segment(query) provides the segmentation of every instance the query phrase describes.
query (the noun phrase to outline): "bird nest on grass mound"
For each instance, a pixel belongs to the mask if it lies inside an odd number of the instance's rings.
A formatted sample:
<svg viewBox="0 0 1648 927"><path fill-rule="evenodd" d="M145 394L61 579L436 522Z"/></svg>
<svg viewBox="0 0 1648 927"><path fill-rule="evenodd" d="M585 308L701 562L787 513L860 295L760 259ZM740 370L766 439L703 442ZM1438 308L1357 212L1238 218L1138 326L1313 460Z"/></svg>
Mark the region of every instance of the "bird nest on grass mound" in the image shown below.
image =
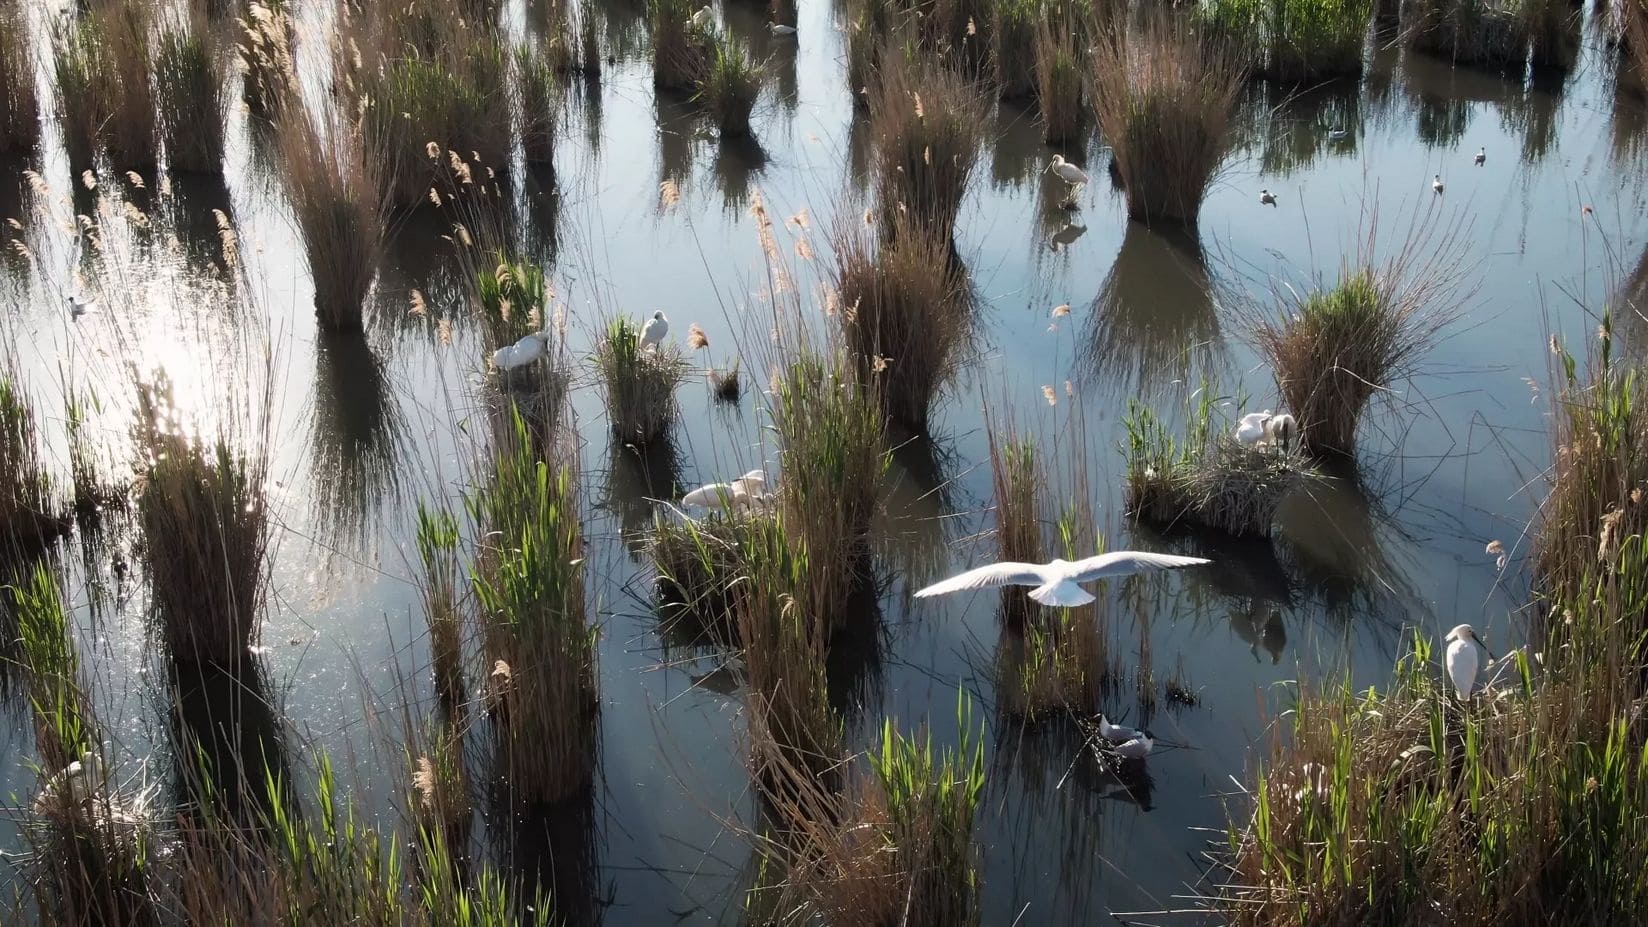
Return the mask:
<svg viewBox="0 0 1648 927"><path fill-rule="evenodd" d="M747 574L749 542L763 523L771 523L776 516L762 511L722 512L700 520L675 521L658 518L650 548L657 576L658 599L667 637L672 640L728 646L736 645L737 625L733 612L737 582Z"/></svg>
<svg viewBox="0 0 1648 927"><path fill-rule="evenodd" d="M1130 463L1125 506L1131 516L1159 528L1170 528L1188 523L1225 532L1234 537L1269 537L1275 514L1286 494L1315 473L1296 449L1244 446L1222 435L1209 441L1201 454L1150 463L1136 457Z"/></svg>
<svg viewBox="0 0 1648 927"><path fill-rule="evenodd" d="M144 876L145 861L154 851L153 817L149 790L122 797L111 789L50 782L33 802L34 816L25 829L39 871L35 873L46 893L62 905L60 912L79 912L95 923L94 914L109 918L109 922L136 923L118 914L125 910L140 910L147 895Z"/></svg>

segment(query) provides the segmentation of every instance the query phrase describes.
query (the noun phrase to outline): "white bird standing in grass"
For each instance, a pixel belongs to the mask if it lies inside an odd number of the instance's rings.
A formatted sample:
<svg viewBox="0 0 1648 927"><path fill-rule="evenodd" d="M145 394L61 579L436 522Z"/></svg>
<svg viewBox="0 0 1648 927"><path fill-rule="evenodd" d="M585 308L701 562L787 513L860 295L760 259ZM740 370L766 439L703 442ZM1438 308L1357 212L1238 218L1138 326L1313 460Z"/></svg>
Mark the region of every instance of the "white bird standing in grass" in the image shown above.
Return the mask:
<svg viewBox="0 0 1648 927"><path fill-rule="evenodd" d="M797 32L795 27L777 23L768 23L769 32L773 35L783 37L788 36L794 36Z"/></svg>
<svg viewBox="0 0 1648 927"><path fill-rule="evenodd" d="M1273 207L1277 207L1277 201L1275 196L1266 189L1262 189L1259 200L1262 205L1269 205Z"/></svg>
<svg viewBox="0 0 1648 927"><path fill-rule="evenodd" d="M492 356L494 366L501 371L508 371L531 364L539 360L545 355L547 343L550 336L547 331L539 331L527 335L514 344L499 348Z"/></svg>
<svg viewBox="0 0 1648 927"><path fill-rule="evenodd" d="M707 484L686 494L681 501L684 506L707 509L745 510L759 504L766 491L766 478L763 470L752 470L732 482Z"/></svg>
<svg viewBox="0 0 1648 927"><path fill-rule="evenodd" d="M1485 147L1481 147L1474 157L1474 166L1484 166L1486 157Z"/></svg>
<svg viewBox="0 0 1648 927"><path fill-rule="evenodd" d="M692 28L703 29L708 28L712 20L712 8L707 5L694 13L689 19L688 24Z"/></svg>
<svg viewBox="0 0 1648 927"><path fill-rule="evenodd" d="M1032 600L1047 606L1072 607L1092 603L1096 598L1077 584L1103 579L1116 578L1153 569L1166 569L1210 563L1208 559L1137 551L1116 551L1072 562L1057 558L1046 564L1003 562L978 567L916 591L913 597L922 598L962 591L1014 585L1035 587L1028 593Z"/></svg>
<svg viewBox="0 0 1648 927"><path fill-rule="evenodd" d="M1273 415L1269 409L1254 413L1249 413L1241 417L1234 432L1234 438L1240 444L1247 446L1256 446L1266 439L1267 431L1267 425Z"/></svg>
<svg viewBox="0 0 1648 927"><path fill-rule="evenodd" d="M1270 417L1264 424L1264 439L1266 443L1279 446L1286 450L1297 433L1296 419L1291 414L1281 413Z"/></svg>
<svg viewBox="0 0 1648 927"><path fill-rule="evenodd" d="M1062 155L1055 154L1051 162L1046 170L1053 172L1056 176L1074 188L1084 186L1089 183L1089 175L1079 167L1066 161Z"/></svg>
<svg viewBox="0 0 1648 927"><path fill-rule="evenodd" d="M1440 195L1444 193L1444 185L1440 178L1439 173L1433 176L1432 188L1435 194Z"/></svg>
<svg viewBox="0 0 1648 927"><path fill-rule="evenodd" d="M660 347L662 341L669 331L669 324L662 310L655 312L652 318L646 322L641 332L640 349L644 350L649 346L656 350Z"/></svg>
<svg viewBox="0 0 1648 927"><path fill-rule="evenodd" d="M1451 629L1445 639L1448 643L1445 655L1445 663L1447 674L1461 700L1468 700L1474 688L1481 662L1481 656L1478 652L1479 645L1486 652L1486 644L1479 639L1470 624L1460 624Z"/></svg>

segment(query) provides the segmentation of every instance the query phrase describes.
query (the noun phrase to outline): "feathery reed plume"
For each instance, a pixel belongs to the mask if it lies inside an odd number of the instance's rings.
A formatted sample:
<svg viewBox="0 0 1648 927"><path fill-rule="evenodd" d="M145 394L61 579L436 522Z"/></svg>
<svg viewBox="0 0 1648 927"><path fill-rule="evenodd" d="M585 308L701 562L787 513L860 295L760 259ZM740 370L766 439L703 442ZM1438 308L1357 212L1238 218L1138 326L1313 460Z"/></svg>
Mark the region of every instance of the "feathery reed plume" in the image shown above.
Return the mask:
<svg viewBox="0 0 1648 927"><path fill-rule="evenodd" d="M473 813L469 777L465 766L463 733L457 725L449 722L438 724L424 737L421 752L409 758L409 804L420 833L439 846L457 862L466 860Z"/></svg>
<svg viewBox="0 0 1648 927"><path fill-rule="evenodd" d="M958 367L972 327L971 296L962 265L954 258L948 229L921 226L902 212L896 212L878 250L868 229L854 220L843 223L835 236L835 289L842 309L838 314L847 347L853 352L862 381L875 384L875 391L894 420L915 433L927 433L932 402Z"/></svg>
<svg viewBox="0 0 1648 927"><path fill-rule="evenodd" d="M676 414L675 390L686 378L689 368L676 345L654 345L650 349L641 343L641 330L629 318L620 316L608 321L604 335L595 348L593 359L604 384L608 416L614 437L627 442L644 444L665 437Z"/></svg>
<svg viewBox="0 0 1648 927"><path fill-rule="evenodd" d="M875 144L877 191L886 228L893 231L898 213L906 213L920 224L948 236L952 231L971 175L980 158L988 101L971 80L927 58L913 59L903 49L891 45L881 53L878 71L869 91L870 130Z"/></svg>
<svg viewBox="0 0 1648 927"><path fill-rule="evenodd" d="M549 322L547 317L551 295L550 285L540 265L499 252L495 268L476 270L474 274L475 304L488 336L488 346L494 349L515 343L529 334L547 329Z"/></svg>
<svg viewBox="0 0 1648 927"><path fill-rule="evenodd" d="M209 664L229 669L242 666L258 636L267 575L270 528L265 494L266 448L247 456L222 435L206 445L177 432L169 382L137 383L138 416L133 438L146 457L135 506L146 538L144 554L160 636L171 658L182 664Z"/></svg>
<svg viewBox="0 0 1648 927"><path fill-rule="evenodd" d="M1229 145L1230 119L1245 69L1237 56L1224 46L1207 42L1182 21L1160 13L1148 13L1134 25L1129 17L1117 17L1096 27L1093 57L1093 100L1097 123L1109 143L1125 186L1129 218L1146 222L1165 221L1195 227L1201 203Z"/></svg>
<svg viewBox="0 0 1648 927"><path fill-rule="evenodd" d="M224 146L224 126L225 110L222 93L224 75L209 45L204 25L170 28L161 37L155 63L155 87L160 133L164 143L168 165L171 170L213 173L221 171Z"/></svg>
<svg viewBox="0 0 1648 927"><path fill-rule="evenodd" d="M310 121L308 113L294 106L283 110L276 127L279 157L314 290L314 304L319 325L335 331L357 332L364 330L365 301L377 272L385 220L385 204L378 180L377 162L360 127L334 110L323 113L323 125L318 127Z"/></svg>
<svg viewBox="0 0 1648 927"><path fill-rule="evenodd" d="M725 33L716 32L707 35L707 64L701 77L697 80L695 98L709 111L722 138L741 138L749 135L751 115L766 79L766 67L761 63L753 61L748 47Z"/></svg>
<svg viewBox="0 0 1648 927"><path fill-rule="evenodd" d="M1035 29L1033 46L1037 97L1044 139L1050 146L1078 142L1087 128L1089 111L1086 96L1085 56L1080 38L1067 20L1054 19L1050 13Z"/></svg>
<svg viewBox="0 0 1648 927"><path fill-rule="evenodd" d="M269 4L253 2L240 22L236 48L242 73L242 99L254 115L272 119L280 116L285 103L298 93L293 47L296 30L285 4L277 1Z"/></svg>
<svg viewBox="0 0 1648 927"><path fill-rule="evenodd" d="M40 109L34 76L35 59L28 23L28 11L23 3L4 0L0 4L0 154L30 152L38 145L40 137Z"/></svg>

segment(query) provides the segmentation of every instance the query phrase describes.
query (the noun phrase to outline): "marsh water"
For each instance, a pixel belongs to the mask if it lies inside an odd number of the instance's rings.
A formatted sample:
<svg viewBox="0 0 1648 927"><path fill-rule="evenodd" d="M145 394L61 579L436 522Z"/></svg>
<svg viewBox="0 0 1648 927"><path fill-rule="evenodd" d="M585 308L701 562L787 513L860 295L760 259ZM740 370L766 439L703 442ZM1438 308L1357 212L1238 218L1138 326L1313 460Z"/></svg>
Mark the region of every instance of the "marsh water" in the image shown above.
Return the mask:
<svg viewBox="0 0 1648 927"><path fill-rule="evenodd" d="M1524 83L1414 55L1379 36L1362 82L1311 89L1250 88L1238 117L1239 142L1210 192L1194 239L1129 223L1122 198L1105 180L1103 139L1054 150L1043 145L1033 111L1001 104L955 232L979 304L976 349L935 410L931 438L900 445L878 534L879 653L849 697L849 741L862 749L886 717L954 743L958 689L986 734L988 781L979 821L985 923L1092 923L1111 913L1194 909L1240 784L1268 749L1295 679L1383 684L1414 632L1430 636L1468 620L1497 644L1517 641L1524 599L1520 560L1547 463L1552 335L1582 350L1605 308L1630 289L1645 242L1645 113L1616 83L1614 60L1588 15L1575 72ZM233 113L225 179L147 177L144 190L107 168L95 193L70 174L50 126L40 159L3 165L0 214L22 218L33 264L0 263L0 296L48 433L58 433L65 383L98 391L111 455L124 446L128 364L170 375L181 417L210 434L231 401L270 410L270 496L279 527L261 644L271 714L299 777L324 750L365 813L392 822L402 801L401 722L434 710L410 544L418 499L456 501L473 467L473 394L485 371L480 336L465 319L445 222L426 214L399 223L376 287L365 343L319 336L290 212L243 113ZM762 399L776 302L824 325L819 294L835 223L861 221L868 141L844 81L839 9L802 4L797 39L768 36L764 8L729 1L717 15L772 63L751 143L722 143L686 101L654 97L639 6L607 5L603 23L618 60L569 98L554 176L511 172L529 252L551 272L580 361L603 313L669 314L675 338L696 322L711 340L695 365L742 363L747 390L738 405L718 404L699 375L683 385L672 447L642 453L612 440L594 375L582 364L572 401L579 429L592 613L600 626L601 737L593 885L568 911L615 926L734 921L752 877L752 808L740 693L718 682L725 655L672 645L660 634L644 537L659 498L774 460ZM1306 285L1354 258L1376 216L1383 248L1419 229L1452 230L1464 241L1465 301L1415 375L1375 404L1361 431L1359 467L1290 497L1271 543L1155 536L1121 514L1122 419L1132 398L1174 416L1204 383L1224 398L1223 415L1279 404L1237 304L1278 284ZM1215 567L1111 585L1102 595L1124 681L1105 697L1108 711L1159 735L1146 788L1123 788L1086 768L1069 739L1023 729L996 709L997 595L911 600L913 588L993 556L985 408L1041 437L1064 490L1087 484L1106 544L1207 552ZM123 780L166 781L165 698L154 696L139 560L118 525L101 542L77 536L59 556ZM35 780L28 717L13 695L0 723L0 793L25 808ZM69 218L102 194L131 197L148 215L104 208L104 255L83 254ZM229 308L215 208L236 233L251 311ZM772 218L791 284L777 295L749 207L759 198ZM1095 175L1071 210L1044 166L1061 151ZM95 312L71 319L65 298L86 290L100 298ZM1483 547L1497 538L1511 553L1503 572ZM1194 705L1168 701L1167 680L1194 692ZM1153 700L1133 685L1148 658ZM39 170L50 191L30 190L23 169Z"/></svg>

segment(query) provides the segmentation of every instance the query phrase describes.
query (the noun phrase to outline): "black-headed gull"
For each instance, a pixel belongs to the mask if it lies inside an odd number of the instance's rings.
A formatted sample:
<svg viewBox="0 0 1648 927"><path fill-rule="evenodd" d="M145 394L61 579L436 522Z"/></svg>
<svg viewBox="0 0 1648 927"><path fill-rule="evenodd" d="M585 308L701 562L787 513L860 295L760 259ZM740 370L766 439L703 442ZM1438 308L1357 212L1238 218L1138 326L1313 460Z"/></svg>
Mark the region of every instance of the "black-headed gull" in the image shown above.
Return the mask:
<svg viewBox="0 0 1648 927"><path fill-rule="evenodd" d="M915 597L922 598L955 592L1013 585L1032 586L1029 597L1040 604L1059 607L1073 607L1093 602L1096 598L1077 584L1103 579L1121 577L1148 570L1175 568L1210 563L1208 559L1137 551L1116 551L1072 562L1058 558L1046 564L1003 562L978 567L914 592Z"/></svg>

